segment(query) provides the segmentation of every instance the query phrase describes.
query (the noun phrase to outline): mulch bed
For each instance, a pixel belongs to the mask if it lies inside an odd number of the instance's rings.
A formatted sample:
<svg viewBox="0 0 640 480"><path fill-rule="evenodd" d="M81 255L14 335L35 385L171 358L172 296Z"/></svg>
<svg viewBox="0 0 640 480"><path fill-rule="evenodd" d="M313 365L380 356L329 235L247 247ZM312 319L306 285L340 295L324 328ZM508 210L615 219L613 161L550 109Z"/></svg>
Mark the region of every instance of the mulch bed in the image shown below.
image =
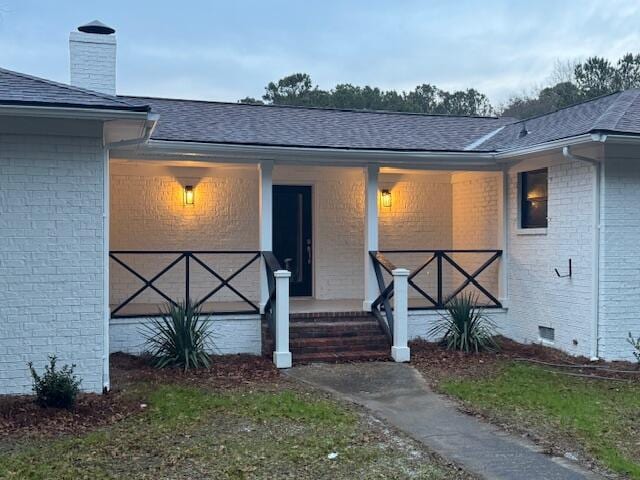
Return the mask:
<svg viewBox="0 0 640 480"><path fill-rule="evenodd" d="M139 401L131 398L126 398L116 392L107 395L87 394L81 394L72 410L52 408L44 408L34 403L34 396L0 396L0 440L9 437L31 437L54 436L66 434L76 434L90 431L97 427L111 424L141 410Z"/></svg>
<svg viewBox="0 0 640 480"><path fill-rule="evenodd" d="M193 386L210 387L217 390L231 389L253 385L268 385L276 383L281 379L278 371L267 358L247 355L229 355L213 357L212 368L184 372L179 369L158 369L151 366L144 358L123 354L113 354L111 360L112 391L105 395L83 393L79 396L75 407L71 410L41 407L35 404L33 396L0 396L0 440L22 437L50 437L69 434L79 434L91 431L98 427L113 424L129 416L144 411L144 399L135 390L135 385L143 383L154 384L178 383Z"/></svg>
<svg viewBox="0 0 640 480"><path fill-rule="evenodd" d="M435 385L442 379L457 377L470 378L495 374L506 361L514 360L527 361L548 369L574 375L617 380L631 380L640 381L640 371L637 364L629 362L606 362L602 361L592 362L587 357L575 357L553 348L532 344L521 344L503 337L499 337L500 351L496 353L485 352L469 354L461 352L447 350L436 343L419 340L411 342L411 364L424 373L426 378Z"/></svg>
<svg viewBox="0 0 640 480"><path fill-rule="evenodd" d="M278 370L270 360L264 357L251 355L225 355L212 357L212 366L207 369L192 369L186 372L178 368L171 368L159 369L152 366L146 358L120 353L111 355L111 367L112 385L114 389L124 388L133 383L145 382L150 383L177 383L196 386L209 386L219 389L226 389L235 388L246 385L271 383L277 381L280 377Z"/></svg>

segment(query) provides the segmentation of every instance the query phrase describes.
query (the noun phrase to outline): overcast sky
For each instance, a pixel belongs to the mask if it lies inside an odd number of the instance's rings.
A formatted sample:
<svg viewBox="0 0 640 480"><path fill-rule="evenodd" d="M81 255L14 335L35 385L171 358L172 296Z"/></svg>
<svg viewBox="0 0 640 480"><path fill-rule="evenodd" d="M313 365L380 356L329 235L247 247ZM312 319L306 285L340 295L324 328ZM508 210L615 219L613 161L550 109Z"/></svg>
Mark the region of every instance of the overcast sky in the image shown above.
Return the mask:
<svg viewBox="0 0 640 480"><path fill-rule="evenodd" d="M407 90L428 82L449 90L473 87L487 94L496 106L511 96L546 82L555 62L597 55L615 60L626 52L640 53L640 1L612 0L600 1L536 0L420 1L398 0L327 1L233 0L220 1L104 0L64 1L0 0L0 66L68 83L68 32L96 18L115 28L118 42L118 93L234 101L245 96L260 97L266 84L293 72L307 72L321 88L329 88L338 83L367 84L387 89Z"/></svg>

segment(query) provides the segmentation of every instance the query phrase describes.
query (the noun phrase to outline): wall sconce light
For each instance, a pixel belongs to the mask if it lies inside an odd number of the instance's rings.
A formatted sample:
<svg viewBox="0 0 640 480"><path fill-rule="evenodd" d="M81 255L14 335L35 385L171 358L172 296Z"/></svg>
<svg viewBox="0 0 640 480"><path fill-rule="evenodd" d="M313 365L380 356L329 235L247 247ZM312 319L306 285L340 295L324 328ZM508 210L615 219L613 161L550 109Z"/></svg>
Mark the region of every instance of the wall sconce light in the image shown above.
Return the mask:
<svg viewBox="0 0 640 480"><path fill-rule="evenodd" d="M385 207L391 207L392 205L392 199L390 190L384 188L381 192L382 206Z"/></svg>
<svg viewBox="0 0 640 480"><path fill-rule="evenodd" d="M184 187L184 204L187 205L193 205L194 203L194 190L192 185L188 185Z"/></svg>

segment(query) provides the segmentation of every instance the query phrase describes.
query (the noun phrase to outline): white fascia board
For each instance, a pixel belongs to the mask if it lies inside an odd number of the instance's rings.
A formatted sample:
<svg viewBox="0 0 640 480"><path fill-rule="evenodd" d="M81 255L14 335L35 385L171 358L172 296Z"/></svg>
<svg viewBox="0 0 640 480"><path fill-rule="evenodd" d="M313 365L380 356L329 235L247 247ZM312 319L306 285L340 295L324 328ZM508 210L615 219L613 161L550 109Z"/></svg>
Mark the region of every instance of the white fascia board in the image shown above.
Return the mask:
<svg viewBox="0 0 640 480"><path fill-rule="evenodd" d="M577 136L565 138L527 147L503 151L499 153L494 154L494 157L498 163L506 163L519 157L540 153L550 150L559 149L565 146L583 144L593 142L604 142L607 137L599 134L585 134Z"/></svg>
<svg viewBox="0 0 640 480"><path fill-rule="evenodd" d="M344 166L363 166L369 164L395 165L416 168L465 168L469 169L478 168L490 169L498 167L494 159L494 155L489 153L404 151L363 150L299 147L286 147L207 143L154 140L150 140L146 145L137 150L136 154L142 154L151 158L155 156L182 156L191 159L197 158L214 159L219 161L252 162L269 159L281 164L303 164L307 163ZM118 153L125 157L128 152L124 150Z"/></svg>
<svg viewBox="0 0 640 480"><path fill-rule="evenodd" d="M636 144L640 143L640 135L634 135L612 134L606 134L606 143L632 144Z"/></svg>
<svg viewBox="0 0 640 480"><path fill-rule="evenodd" d="M153 159L168 157L175 159L214 161L236 163L255 163L261 160L269 159L279 164L308 164L334 166L364 166L370 164L377 164L383 166L431 170L485 170L490 171L501 170L504 164L517 160L524 156L532 155L573 145L610 142L621 143L640 143L640 136L628 135L583 134L528 147L509 150L498 153L413 151L355 150L328 148L267 146L152 140L134 150L124 148L114 151L120 158Z"/></svg>
<svg viewBox="0 0 640 480"><path fill-rule="evenodd" d="M159 120L159 115L155 113L148 113L146 117L133 120L127 119L110 120L103 123L103 138L105 145L110 149L121 147L134 146L138 146L148 141Z"/></svg>
<svg viewBox="0 0 640 480"><path fill-rule="evenodd" d="M54 118L65 118L95 120L136 119L146 119L150 113L146 112L112 109L61 107L36 106L26 105L0 105L0 115L9 116L28 116Z"/></svg>

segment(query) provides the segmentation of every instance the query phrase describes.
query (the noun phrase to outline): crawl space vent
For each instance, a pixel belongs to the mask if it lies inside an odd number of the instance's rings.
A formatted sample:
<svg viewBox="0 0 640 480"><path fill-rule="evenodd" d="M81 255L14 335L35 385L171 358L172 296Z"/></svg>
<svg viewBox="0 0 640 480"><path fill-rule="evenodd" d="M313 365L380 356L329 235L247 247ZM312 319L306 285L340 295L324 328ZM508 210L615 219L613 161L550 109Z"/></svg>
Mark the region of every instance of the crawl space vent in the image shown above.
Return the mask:
<svg viewBox="0 0 640 480"><path fill-rule="evenodd" d="M539 331L539 335L540 339L547 341L552 342L555 340L555 330L556 329L548 327L540 326L538 327Z"/></svg>

